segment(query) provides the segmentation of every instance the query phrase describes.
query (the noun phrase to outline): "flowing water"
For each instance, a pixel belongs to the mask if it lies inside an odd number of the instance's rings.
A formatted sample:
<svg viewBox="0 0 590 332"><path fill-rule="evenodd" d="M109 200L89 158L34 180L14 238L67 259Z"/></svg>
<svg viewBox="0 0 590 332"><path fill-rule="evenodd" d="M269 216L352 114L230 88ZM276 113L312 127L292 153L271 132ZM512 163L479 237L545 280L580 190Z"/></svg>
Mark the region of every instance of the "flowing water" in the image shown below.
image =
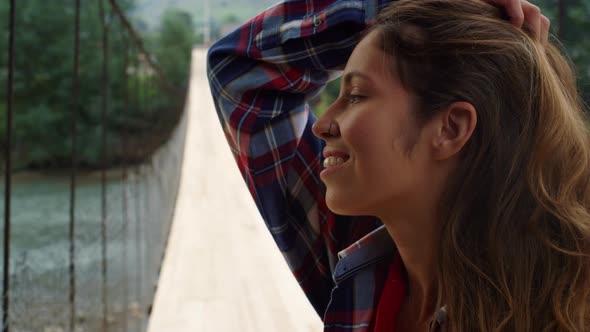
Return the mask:
<svg viewBox="0 0 590 332"><path fill-rule="evenodd" d="M75 256L76 286L76 316L79 331L95 331L102 322L103 300L107 308L106 320L113 330L122 330L122 319L128 316L128 320L145 316L148 307L149 285L142 285L152 279L145 248L149 235L145 226L145 203L151 178L131 173L127 181L122 181L121 171L111 171L106 186L107 205L106 226L106 239L103 251L101 205L102 187L98 174L78 176L76 192ZM70 190L69 176L29 174L14 175L11 206L10 263L10 313L13 330L28 331L64 331L70 316L69 233ZM103 252L106 259L106 281L103 283ZM0 212L4 215L4 190L2 190L2 202Z"/></svg>

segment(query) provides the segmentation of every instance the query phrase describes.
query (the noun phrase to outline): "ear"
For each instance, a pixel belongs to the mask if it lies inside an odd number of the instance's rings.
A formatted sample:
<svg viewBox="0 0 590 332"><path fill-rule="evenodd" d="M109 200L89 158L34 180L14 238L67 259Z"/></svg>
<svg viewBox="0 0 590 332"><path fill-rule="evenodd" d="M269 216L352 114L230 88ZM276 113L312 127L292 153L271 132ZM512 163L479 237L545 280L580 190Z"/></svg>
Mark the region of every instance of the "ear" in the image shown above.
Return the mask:
<svg viewBox="0 0 590 332"><path fill-rule="evenodd" d="M448 159L456 155L465 145L470 140L477 123L477 113L473 105L467 102L454 102L448 106L445 110L439 113L436 123L436 133L433 139L432 144L435 160L441 160Z"/></svg>

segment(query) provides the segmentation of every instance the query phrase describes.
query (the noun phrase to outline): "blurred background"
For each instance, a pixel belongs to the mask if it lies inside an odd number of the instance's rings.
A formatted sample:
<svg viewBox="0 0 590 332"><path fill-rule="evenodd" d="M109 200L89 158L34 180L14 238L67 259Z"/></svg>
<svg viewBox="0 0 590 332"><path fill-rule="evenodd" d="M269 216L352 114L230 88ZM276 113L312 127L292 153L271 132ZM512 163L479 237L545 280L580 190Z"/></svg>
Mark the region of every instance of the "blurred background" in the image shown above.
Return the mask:
<svg viewBox="0 0 590 332"><path fill-rule="evenodd" d="M2 229L4 265L2 278L10 304L5 323L13 331L144 331L150 314L178 191L186 127L185 109L193 48L204 48L275 2L271 0L60 0L45 1L19 0L0 3L0 149L9 152L0 154L3 187L0 196L10 201L10 209ZM580 90L586 103L590 102L590 7L590 0L533 0L551 20L553 33L558 36L576 68ZM312 101L314 113L320 115L338 94L339 79L327 85L323 93ZM12 118L12 133L7 132L9 113ZM13 48L9 47L9 35L12 30L14 38ZM10 71L10 49L15 63ZM5 216L5 205L0 203L0 213Z"/></svg>
<svg viewBox="0 0 590 332"><path fill-rule="evenodd" d="M578 80L578 84L582 96L586 104L590 104L590 34L586 33L590 27L590 0L530 0L528 1L540 7L544 15L548 17L551 21L551 33L558 38L563 47L564 51L569 57L575 66ZM340 83L339 79L328 84L321 97L314 100L315 104L313 109L315 114L322 114L338 94Z"/></svg>
<svg viewBox="0 0 590 332"><path fill-rule="evenodd" d="M14 0L14 15L10 10L11 1L0 1L0 147L3 152L9 147L11 189L6 192L6 152L0 155L2 178L0 213L4 216L6 195L10 199L9 232L4 224L1 230L7 241L6 262L3 269L8 277L9 310L5 326L12 331L144 331L147 325L176 199L184 144L185 116L184 112L193 47L205 47L221 35L270 5L269 1L241 0L204 2L200 0L93 0L67 1ZM10 146L7 137L8 83L12 86L12 129ZM9 76L9 39L11 16L14 20L14 66Z"/></svg>

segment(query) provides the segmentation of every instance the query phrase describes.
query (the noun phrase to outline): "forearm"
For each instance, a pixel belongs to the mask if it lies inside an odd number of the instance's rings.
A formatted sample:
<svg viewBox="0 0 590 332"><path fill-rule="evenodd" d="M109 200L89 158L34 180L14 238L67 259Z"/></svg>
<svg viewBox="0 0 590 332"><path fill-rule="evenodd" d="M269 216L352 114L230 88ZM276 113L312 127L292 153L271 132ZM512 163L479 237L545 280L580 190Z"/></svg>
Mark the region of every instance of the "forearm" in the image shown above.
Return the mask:
<svg viewBox="0 0 590 332"><path fill-rule="evenodd" d="M226 119L234 112L236 107L251 108L252 98L241 99L247 94L254 94L265 101L270 99L282 102L279 107L274 103L261 103L256 110L263 112L270 109L276 116L279 111L288 111L299 106L320 89L334 71L343 67L357 41L359 34L375 16L377 1L363 1L353 0L343 1L328 0L314 2L309 6L309 1L292 1L280 4L260 14L212 46L209 53L208 69L212 92L219 110ZM281 93L260 95L259 93L274 91Z"/></svg>

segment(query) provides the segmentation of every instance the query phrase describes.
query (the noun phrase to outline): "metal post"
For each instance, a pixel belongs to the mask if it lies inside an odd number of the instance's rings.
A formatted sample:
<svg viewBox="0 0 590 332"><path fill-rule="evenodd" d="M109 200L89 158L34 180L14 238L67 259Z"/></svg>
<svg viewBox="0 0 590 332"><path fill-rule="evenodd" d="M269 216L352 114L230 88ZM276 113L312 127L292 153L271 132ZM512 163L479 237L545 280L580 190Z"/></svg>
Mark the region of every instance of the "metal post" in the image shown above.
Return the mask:
<svg viewBox="0 0 590 332"><path fill-rule="evenodd" d="M127 161L123 158L122 187L122 191L123 195L122 200L123 217L122 219L123 225L122 229L123 243L123 257L124 283L123 298L124 318L123 331L128 331L128 260L127 258L128 254L127 250L128 242L128 224L129 220L128 207L128 182ZM125 34L122 32L124 47L123 76L123 112L127 112L129 104L128 77L127 69L129 61L129 46L125 40ZM122 137L123 143L123 154L127 154L128 150L127 133L124 132Z"/></svg>
<svg viewBox="0 0 590 332"><path fill-rule="evenodd" d="M3 332L9 332L9 305L10 251L10 243L11 223L10 219L11 211L11 163L12 131L12 123L14 100L13 86L15 62L15 50L14 46L15 40L15 12L16 0L10 0L10 6L8 28L9 33L8 58L7 104L7 123L5 161L5 193L4 236L4 263L2 304L3 316Z"/></svg>
<svg viewBox="0 0 590 332"><path fill-rule="evenodd" d="M558 14L557 31L557 35L560 40L564 37L564 33L563 28L565 24L566 10L566 6L565 1L561 0L558 0Z"/></svg>
<svg viewBox="0 0 590 332"><path fill-rule="evenodd" d="M135 210L136 223L135 232L135 240L137 263L137 270L138 280L136 280L136 290L138 305L140 313L143 309L142 282L143 271L142 269L143 265L142 262L143 256L141 250L142 250L141 241L141 222L140 195L140 191L139 189L141 178L140 166L137 166L135 174ZM142 316L140 316L139 321L137 325L138 331L142 331Z"/></svg>
<svg viewBox="0 0 590 332"><path fill-rule="evenodd" d="M108 274L107 267L107 250L106 227L107 218L106 177L106 154L107 149L106 126L106 117L108 108L109 94L109 47L109 28L111 21L109 16L108 23L105 15L104 4L104 0L99 0L99 13L102 25L102 43L103 59L102 70L103 90L101 108L101 236L102 270L102 300L103 322L102 331L108 331L108 324L107 320L108 312L108 283L107 278Z"/></svg>
<svg viewBox="0 0 590 332"><path fill-rule="evenodd" d="M77 160L77 123L79 88L79 54L80 32L80 0L74 0L75 6L74 43L74 58L72 84L72 141L70 187L70 218L69 233L70 251L69 256L70 292L69 296L70 306L70 331L75 331L76 307L76 291L75 258L75 211Z"/></svg>

